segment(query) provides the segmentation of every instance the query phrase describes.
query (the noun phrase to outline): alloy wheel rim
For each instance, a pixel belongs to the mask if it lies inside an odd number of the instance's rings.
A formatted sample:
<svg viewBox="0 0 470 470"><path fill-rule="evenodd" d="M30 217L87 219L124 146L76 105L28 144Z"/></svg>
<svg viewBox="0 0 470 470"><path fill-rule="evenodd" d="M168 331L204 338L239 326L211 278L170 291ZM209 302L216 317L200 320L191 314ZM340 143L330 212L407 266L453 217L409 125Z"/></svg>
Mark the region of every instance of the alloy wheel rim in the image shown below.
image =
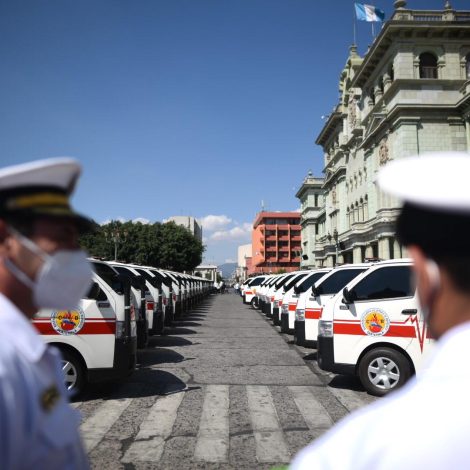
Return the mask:
<svg viewBox="0 0 470 470"><path fill-rule="evenodd" d="M391 359L387 357L378 357L369 363L368 370L368 377L370 382L379 389L386 390L390 390L396 386L400 379L400 371L398 365Z"/></svg>

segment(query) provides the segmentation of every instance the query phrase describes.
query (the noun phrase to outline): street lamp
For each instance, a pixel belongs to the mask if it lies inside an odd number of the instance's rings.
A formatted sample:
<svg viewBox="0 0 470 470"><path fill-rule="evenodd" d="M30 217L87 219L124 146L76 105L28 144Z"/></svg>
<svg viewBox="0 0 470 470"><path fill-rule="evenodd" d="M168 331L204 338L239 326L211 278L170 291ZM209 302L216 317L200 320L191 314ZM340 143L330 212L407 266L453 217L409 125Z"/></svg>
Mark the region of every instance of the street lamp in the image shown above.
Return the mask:
<svg viewBox="0 0 470 470"><path fill-rule="evenodd" d="M334 240L335 248L335 266L339 264L338 261L338 255L339 257L338 248L338 244L339 246L338 239L339 237L337 229L335 228L333 233L333 237L328 231L327 237L329 245L330 243L331 245L332 239Z"/></svg>
<svg viewBox="0 0 470 470"><path fill-rule="evenodd" d="M114 261L117 261L117 254L118 246L120 242L125 243L127 239L128 233L127 229L122 231L118 227L114 227L107 231L105 233L105 239L110 241L114 243Z"/></svg>
<svg viewBox="0 0 470 470"><path fill-rule="evenodd" d="M336 260L336 265L340 264L339 263L338 256L338 239L339 237L337 229L335 228L333 233L333 237L335 241Z"/></svg>

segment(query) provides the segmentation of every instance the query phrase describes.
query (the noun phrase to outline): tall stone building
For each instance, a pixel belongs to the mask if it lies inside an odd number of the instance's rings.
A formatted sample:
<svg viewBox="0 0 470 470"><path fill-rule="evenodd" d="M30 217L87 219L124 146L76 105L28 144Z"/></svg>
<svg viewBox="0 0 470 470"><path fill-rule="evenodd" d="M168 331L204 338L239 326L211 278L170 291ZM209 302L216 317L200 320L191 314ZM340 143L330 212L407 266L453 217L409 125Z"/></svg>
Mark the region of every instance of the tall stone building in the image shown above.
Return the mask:
<svg viewBox="0 0 470 470"><path fill-rule="evenodd" d="M301 230L301 254L300 267L304 269L310 269L315 267L315 259L314 252L316 236L319 234L318 219L324 213L323 190L324 179L315 177L310 170L308 174L304 180L302 185L295 196L301 201L301 216L300 220Z"/></svg>
<svg viewBox="0 0 470 470"><path fill-rule="evenodd" d="M388 20L364 57L358 55L356 46L351 46L348 59L340 77L340 100L327 120L316 141L324 150L323 207L309 223L314 225L315 231L313 254L316 266L331 266L338 262L360 262L367 258L392 259L406 255L394 237L394 222L399 210L399 202L379 191L376 184L376 174L387 161L427 152L447 150L470 151L470 11L454 11L449 1L442 11L419 11L406 9L406 1L396 0L393 16Z"/></svg>
<svg viewBox="0 0 470 470"><path fill-rule="evenodd" d="M202 241L202 228L198 221L194 217L190 216L172 216L167 219L167 222L173 222L177 225L183 226L187 229L200 241Z"/></svg>

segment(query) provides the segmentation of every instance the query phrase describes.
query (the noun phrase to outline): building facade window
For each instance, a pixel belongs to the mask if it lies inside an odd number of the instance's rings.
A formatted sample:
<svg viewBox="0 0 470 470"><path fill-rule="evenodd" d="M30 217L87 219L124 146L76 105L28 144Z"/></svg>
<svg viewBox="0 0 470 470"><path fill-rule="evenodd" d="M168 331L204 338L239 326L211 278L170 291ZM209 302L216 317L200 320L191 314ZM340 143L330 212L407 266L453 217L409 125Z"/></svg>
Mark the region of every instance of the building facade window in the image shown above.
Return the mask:
<svg viewBox="0 0 470 470"><path fill-rule="evenodd" d="M419 74L420 78L429 79L438 79L438 72L437 59L435 55L426 51L419 56Z"/></svg>
<svg viewBox="0 0 470 470"><path fill-rule="evenodd" d="M466 63L465 65L466 73L466 78L469 79L470 79L470 53L468 54L467 54L465 59Z"/></svg>

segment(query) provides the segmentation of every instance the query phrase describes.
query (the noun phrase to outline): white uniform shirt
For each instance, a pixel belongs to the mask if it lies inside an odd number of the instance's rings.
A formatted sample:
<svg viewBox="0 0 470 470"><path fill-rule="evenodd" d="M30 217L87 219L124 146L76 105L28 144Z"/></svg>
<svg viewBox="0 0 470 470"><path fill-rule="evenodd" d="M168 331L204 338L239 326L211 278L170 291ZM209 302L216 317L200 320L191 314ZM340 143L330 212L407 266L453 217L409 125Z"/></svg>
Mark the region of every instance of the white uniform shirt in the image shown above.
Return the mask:
<svg viewBox="0 0 470 470"><path fill-rule="evenodd" d="M0 469L5 470L30 469L88 469L88 463L78 431L79 421L79 414L69 406L62 372L59 351L46 346L30 322L7 298L0 294Z"/></svg>
<svg viewBox="0 0 470 470"><path fill-rule="evenodd" d="M306 470L325 469L352 470L371 469L378 470L455 469L470 468L470 408L469 404L470 370L468 363L470 356L470 322L451 329L436 344L430 362L418 378L414 378L400 390L352 414L322 437L301 451L290 466L290 470Z"/></svg>

